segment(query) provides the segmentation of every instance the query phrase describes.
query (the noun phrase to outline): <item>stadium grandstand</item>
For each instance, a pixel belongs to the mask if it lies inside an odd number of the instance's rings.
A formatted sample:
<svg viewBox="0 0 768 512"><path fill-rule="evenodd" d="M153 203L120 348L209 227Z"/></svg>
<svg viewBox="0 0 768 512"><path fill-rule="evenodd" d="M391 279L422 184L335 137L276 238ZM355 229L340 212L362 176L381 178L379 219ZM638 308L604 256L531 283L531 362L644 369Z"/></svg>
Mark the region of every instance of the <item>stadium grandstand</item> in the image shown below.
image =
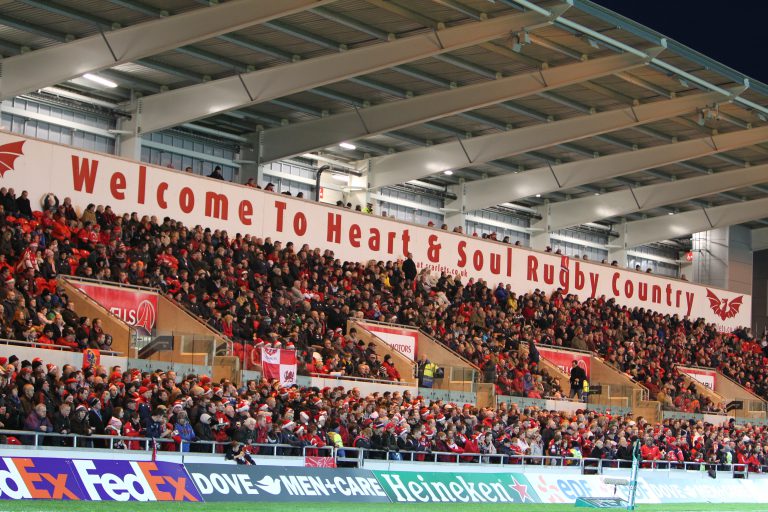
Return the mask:
<svg viewBox="0 0 768 512"><path fill-rule="evenodd" d="M366 511L395 502L424 503L424 512L453 503L494 503L523 512L529 504L628 507L749 507L768 503L768 210L768 86L592 2L533 0L20 0L0 4L0 500L45 499L50 510L80 510L63 501L181 501L250 508L242 502L332 504Z"/></svg>

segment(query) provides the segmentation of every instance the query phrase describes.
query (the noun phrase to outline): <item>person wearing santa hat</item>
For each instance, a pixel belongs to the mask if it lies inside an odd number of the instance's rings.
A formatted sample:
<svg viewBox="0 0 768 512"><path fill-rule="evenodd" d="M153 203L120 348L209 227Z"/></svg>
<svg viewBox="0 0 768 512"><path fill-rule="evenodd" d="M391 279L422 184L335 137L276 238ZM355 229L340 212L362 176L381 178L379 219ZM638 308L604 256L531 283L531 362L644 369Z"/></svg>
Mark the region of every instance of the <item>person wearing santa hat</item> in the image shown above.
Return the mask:
<svg viewBox="0 0 768 512"><path fill-rule="evenodd" d="M120 407L114 407L110 419L109 419L105 428L105 434L112 436L123 436L123 409ZM116 440L111 443L111 447L114 449L126 449L126 444L121 440Z"/></svg>
<svg viewBox="0 0 768 512"><path fill-rule="evenodd" d="M307 427L307 431L303 439L307 444L308 446L317 447L312 449L307 449L305 455L308 456L328 456L333 453L328 450L318 450L326 447L325 436L320 434L316 425L312 424Z"/></svg>

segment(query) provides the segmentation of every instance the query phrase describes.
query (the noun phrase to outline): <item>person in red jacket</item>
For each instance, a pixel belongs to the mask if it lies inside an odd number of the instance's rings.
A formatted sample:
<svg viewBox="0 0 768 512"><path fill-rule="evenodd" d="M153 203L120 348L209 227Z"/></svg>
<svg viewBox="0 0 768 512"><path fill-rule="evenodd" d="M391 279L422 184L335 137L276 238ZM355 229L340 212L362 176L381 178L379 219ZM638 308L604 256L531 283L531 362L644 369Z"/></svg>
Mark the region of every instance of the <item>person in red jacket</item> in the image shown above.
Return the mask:
<svg viewBox="0 0 768 512"><path fill-rule="evenodd" d="M382 366L386 371L389 380L398 381L402 380L400 375L392 360L392 356L388 353L384 358Z"/></svg>
<svg viewBox="0 0 768 512"><path fill-rule="evenodd" d="M136 438L141 437L141 432L140 419L138 414L133 414L129 420L124 423L123 428L123 435L127 437L134 437ZM127 441L125 444L127 450L137 450L142 449L142 443L139 441Z"/></svg>
<svg viewBox="0 0 768 512"><path fill-rule="evenodd" d="M481 433L477 432L466 437L463 433L458 434L460 438L465 438L463 447L464 453L471 454L475 454L480 453L480 449L477 440L480 434ZM462 462L479 462L479 457L470 455L468 455L460 458Z"/></svg>
<svg viewBox="0 0 768 512"><path fill-rule="evenodd" d="M647 437L645 442L641 448L641 453L643 461L657 461L662 459L662 455L659 449L653 442L653 438ZM647 464L642 467L650 467L653 465Z"/></svg>

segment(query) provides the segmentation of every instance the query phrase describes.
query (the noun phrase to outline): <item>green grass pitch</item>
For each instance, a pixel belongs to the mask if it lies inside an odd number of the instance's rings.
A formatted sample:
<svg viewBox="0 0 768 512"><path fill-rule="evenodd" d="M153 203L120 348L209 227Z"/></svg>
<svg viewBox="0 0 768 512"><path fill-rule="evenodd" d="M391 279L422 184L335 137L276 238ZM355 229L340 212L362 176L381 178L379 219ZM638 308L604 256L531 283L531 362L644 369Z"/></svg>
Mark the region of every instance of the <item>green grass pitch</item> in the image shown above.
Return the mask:
<svg viewBox="0 0 768 512"><path fill-rule="evenodd" d="M79 502L41 501L0 502L0 512L92 512L96 511L101 512L173 512L177 511L224 512L285 512L292 509L301 508L305 512L466 512L551 512L582 511L588 510L583 508L576 509L573 505L549 504L522 505L498 504L378 504L294 503L217 503L199 504L189 503ZM665 505L638 505L637 510L641 512L768 512L768 504L669 504Z"/></svg>

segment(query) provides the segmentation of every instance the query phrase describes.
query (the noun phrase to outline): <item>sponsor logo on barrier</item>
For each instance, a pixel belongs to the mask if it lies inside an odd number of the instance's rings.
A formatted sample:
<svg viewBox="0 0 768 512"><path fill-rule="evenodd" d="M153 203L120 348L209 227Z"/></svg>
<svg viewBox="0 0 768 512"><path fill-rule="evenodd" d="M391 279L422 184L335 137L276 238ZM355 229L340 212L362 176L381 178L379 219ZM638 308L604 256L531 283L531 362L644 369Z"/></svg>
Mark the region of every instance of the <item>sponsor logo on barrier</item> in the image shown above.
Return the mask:
<svg viewBox="0 0 768 512"><path fill-rule="evenodd" d="M84 497L73 475L68 461L64 459L42 458L15 458L3 457L0 472L0 499L44 499L67 500L82 500Z"/></svg>
<svg viewBox="0 0 768 512"><path fill-rule="evenodd" d="M393 502L450 502L473 503L523 503L528 502L537 503L541 501L524 475L508 473L466 473L459 475L452 473L391 472L373 471Z"/></svg>
<svg viewBox="0 0 768 512"><path fill-rule="evenodd" d="M372 473L366 470L306 468L296 467L241 466L201 464L187 464L186 466L197 488L205 501L297 501L358 502L389 502L388 496Z"/></svg>
<svg viewBox="0 0 768 512"><path fill-rule="evenodd" d="M164 462L146 462L99 460L72 460L73 469L80 481L87 498L94 501L106 500L113 501L188 501L197 502L203 500L190 481L183 467L179 464Z"/></svg>

